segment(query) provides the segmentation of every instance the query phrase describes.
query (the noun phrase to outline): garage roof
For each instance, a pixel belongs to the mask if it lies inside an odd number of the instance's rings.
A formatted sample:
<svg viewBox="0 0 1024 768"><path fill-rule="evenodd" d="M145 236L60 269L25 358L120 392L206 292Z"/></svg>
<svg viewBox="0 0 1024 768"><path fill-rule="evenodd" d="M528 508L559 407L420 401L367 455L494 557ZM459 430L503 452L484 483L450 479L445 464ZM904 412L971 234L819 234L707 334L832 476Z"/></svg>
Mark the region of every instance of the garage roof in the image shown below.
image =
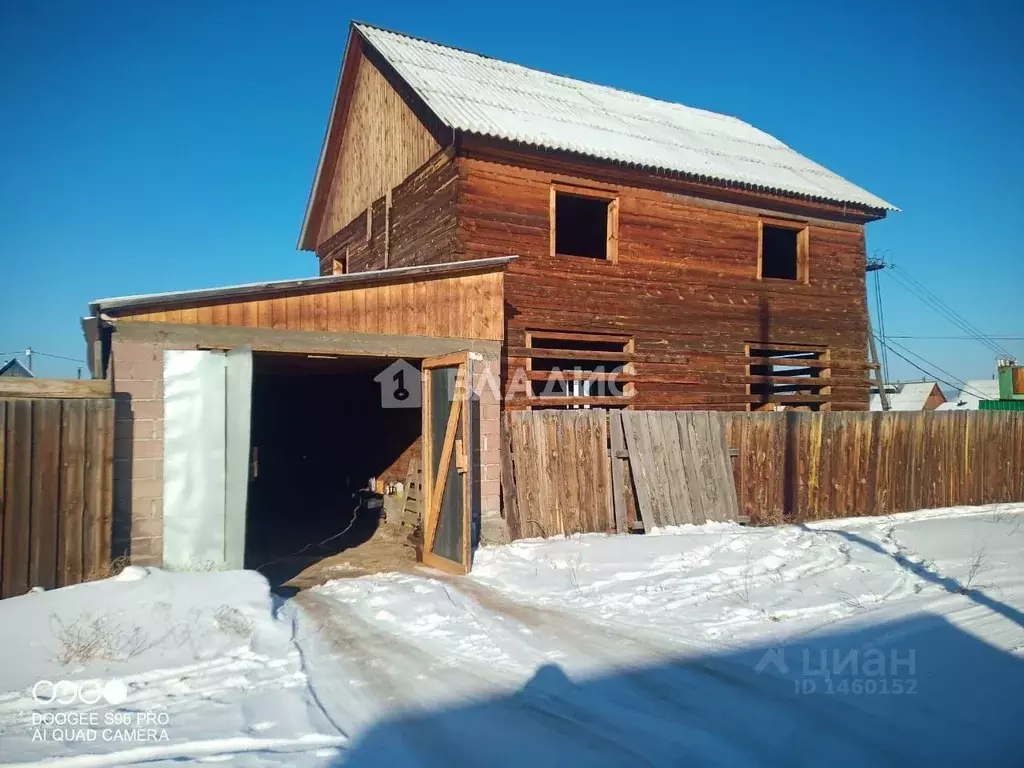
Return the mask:
<svg viewBox="0 0 1024 768"><path fill-rule="evenodd" d="M90 302L91 315L97 316L101 313L120 314L171 307L200 301L211 302L229 299L258 299L300 293L312 293L342 286L355 286L360 284L397 282L434 276L449 276L503 267L517 256L503 256L490 258L335 275L242 284L212 288L137 295L100 299Z"/></svg>

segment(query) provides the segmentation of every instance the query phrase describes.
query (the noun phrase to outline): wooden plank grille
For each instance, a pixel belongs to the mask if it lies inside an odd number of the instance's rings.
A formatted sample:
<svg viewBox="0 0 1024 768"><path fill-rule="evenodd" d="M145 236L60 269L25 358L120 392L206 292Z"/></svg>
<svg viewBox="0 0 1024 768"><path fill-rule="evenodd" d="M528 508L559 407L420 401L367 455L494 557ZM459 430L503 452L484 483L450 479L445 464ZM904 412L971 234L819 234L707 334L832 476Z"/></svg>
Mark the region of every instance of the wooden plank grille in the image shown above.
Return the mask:
<svg viewBox="0 0 1024 768"><path fill-rule="evenodd" d="M113 398L0 398L0 598L23 594L33 587L55 588L106 575L111 557L114 403Z"/></svg>

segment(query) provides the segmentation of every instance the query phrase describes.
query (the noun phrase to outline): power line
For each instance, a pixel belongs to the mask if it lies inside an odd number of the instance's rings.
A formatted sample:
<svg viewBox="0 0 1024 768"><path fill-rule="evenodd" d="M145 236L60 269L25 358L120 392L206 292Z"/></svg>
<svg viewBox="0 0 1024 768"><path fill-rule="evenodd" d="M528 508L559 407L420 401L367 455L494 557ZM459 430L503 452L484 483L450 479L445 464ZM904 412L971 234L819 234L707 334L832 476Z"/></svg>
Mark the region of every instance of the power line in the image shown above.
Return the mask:
<svg viewBox="0 0 1024 768"><path fill-rule="evenodd" d="M873 270L873 278L875 295L876 313L878 317L879 337L882 343L882 358L881 362L882 370L882 374L881 378L883 382L888 380L888 372L889 368L888 355L888 350L885 344L886 333L885 332L885 322L879 276L879 269Z"/></svg>
<svg viewBox="0 0 1024 768"><path fill-rule="evenodd" d="M974 341L978 340L973 336L929 336L907 335L897 335L889 334L885 338L890 339L915 340L953 340ZM1024 341L1024 336L1000 336L990 336L989 338L996 340L1015 341Z"/></svg>
<svg viewBox="0 0 1024 768"><path fill-rule="evenodd" d="M899 352L894 349L890 349L892 353L922 373L954 390L972 395L982 400L989 400L987 396L972 389L965 382L935 366L938 370L956 381L960 381L960 386L940 377L932 371L927 370ZM906 351L922 359L927 365L934 365L909 350Z"/></svg>
<svg viewBox="0 0 1024 768"><path fill-rule="evenodd" d="M1011 353L971 323L909 273L895 265L891 265L890 274L897 283L901 285L942 317L987 347L997 355L1004 357L1012 357Z"/></svg>
<svg viewBox="0 0 1024 768"><path fill-rule="evenodd" d="M941 317L968 334L969 338L982 344L997 356L1002 355L1002 350L998 344L975 331L969 324L959 318L956 314L946 310L942 305L936 303L898 273L890 273L893 279L900 285Z"/></svg>
<svg viewBox="0 0 1024 768"><path fill-rule="evenodd" d="M963 331L972 339L982 344L998 356L1002 353L997 343L981 334L972 326L942 304L938 303L916 285L899 273L891 272L890 274L894 281L935 312L941 317Z"/></svg>
<svg viewBox="0 0 1024 768"><path fill-rule="evenodd" d="M87 361L79 359L50 353L43 352L33 349L32 352L33 355L41 355L47 357L68 361L81 363L85 363Z"/></svg>
<svg viewBox="0 0 1024 768"><path fill-rule="evenodd" d="M47 357L78 363L85 363L85 360L49 353L39 351L34 348L26 348L31 350L31 355L41 355ZM17 356L26 353L26 349L16 350L18 351L6 352L0 352L0 357L11 355Z"/></svg>
<svg viewBox="0 0 1024 768"><path fill-rule="evenodd" d="M969 334L974 335L1003 354L1008 355L1008 351L998 345L992 343L991 337L981 331L930 290L912 275L894 265L893 269L897 270L902 278L918 288L921 292L939 307L944 310L956 320Z"/></svg>
<svg viewBox="0 0 1024 768"><path fill-rule="evenodd" d="M894 341L890 342L900 349L905 353L910 355L925 365L928 365L955 382L959 384L961 388L968 386L966 381L943 369L936 364L910 349L906 346Z"/></svg>
<svg viewBox="0 0 1024 768"><path fill-rule="evenodd" d="M969 328L968 333L976 334L985 339L992 340L991 336L983 332L971 323L917 279L906 271L894 265L894 269L898 270L903 278L909 281L915 285L934 301L958 319ZM1001 351L1009 355L1008 351L1000 347Z"/></svg>

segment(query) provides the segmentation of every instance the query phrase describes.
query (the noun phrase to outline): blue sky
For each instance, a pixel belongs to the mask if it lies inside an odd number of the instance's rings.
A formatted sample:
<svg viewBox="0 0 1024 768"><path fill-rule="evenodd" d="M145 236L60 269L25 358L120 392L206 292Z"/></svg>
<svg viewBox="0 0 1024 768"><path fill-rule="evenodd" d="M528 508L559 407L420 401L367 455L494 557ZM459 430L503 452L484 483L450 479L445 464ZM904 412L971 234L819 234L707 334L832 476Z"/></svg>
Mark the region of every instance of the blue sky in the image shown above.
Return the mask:
<svg viewBox="0 0 1024 768"><path fill-rule="evenodd" d="M868 250L895 262L987 334L1019 337L1001 344L1024 359L1023 264L1021 242L1024 112L1024 12L1020 3L680 3L608 4L539 3L152 2L11 0L0 4L0 256L4 274L0 353L31 347L67 357L85 357L79 322L89 300L108 296L309 275L317 269L313 256L294 250L351 17L517 62L741 117L904 210L868 227ZM928 309L888 275L882 275L886 330L902 336L963 336L963 332ZM991 376L994 354L977 342L952 339L902 339L911 350L960 378ZM38 373L74 377L76 363L37 357ZM895 376L918 377L918 372L891 356Z"/></svg>

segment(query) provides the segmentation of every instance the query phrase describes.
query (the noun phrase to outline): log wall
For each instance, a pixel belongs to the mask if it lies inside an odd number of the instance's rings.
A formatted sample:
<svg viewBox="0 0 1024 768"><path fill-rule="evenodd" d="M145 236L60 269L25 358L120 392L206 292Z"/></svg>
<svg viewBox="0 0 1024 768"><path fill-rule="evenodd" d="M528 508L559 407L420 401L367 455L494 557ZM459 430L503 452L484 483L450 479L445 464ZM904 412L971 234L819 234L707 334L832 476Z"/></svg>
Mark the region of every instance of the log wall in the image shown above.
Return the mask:
<svg viewBox="0 0 1024 768"><path fill-rule="evenodd" d="M418 128L396 133L403 165L371 152L354 153L346 165L344 143L334 182L336 190L372 188L359 181L389 167L371 198L360 197L356 208L328 205L316 250L321 275L514 254L520 258L508 268L504 328L506 408L531 407L528 394L507 390L516 369L530 367L524 352L529 330L628 336L634 408L744 410L789 405L812 409L867 410L869 394L864 224L880 216L879 212L664 177L572 156L541 152L462 135L443 150L425 123L369 60L362 60L344 136L360 135L360 88L391 104L402 121L419 120ZM552 185L611 194L617 214L610 236L616 258L608 260L552 255ZM765 218L783 219L808 227L800 262L806 253L806 280L759 279L760 225ZM761 384L798 387L801 381L767 382L754 371L751 347L820 352L827 383L794 392L757 392ZM409 164L427 148L438 150L414 170ZM395 121L383 110L381 124Z"/></svg>
<svg viewBox="0 0 1024 768"><path fill-rule="evenodd" d="M809 224L809 281L758 280L758 219L767 209L705 200L660 189L631 186L637 179L624 174L599 179L569 174L570 165L522 167L473 158L459 158L458 204L460 251L463 258L516 254L506 277L507 347L523 348L528 329L625 334L634 338L636 389L633 408L744 410L757 399L749 394L747 344L827 346L832 386L821 394L826 408L866 410L869 390L866 367L865 247L863 221L839 221L833 211L816 212L810 204L799 218ZM615 261L551 255L550 192L552 182L613 191L619 198L618 257ZM511 356L505 361L508 371L527 364L527 359ZM511 394L505 404L510 408L524 407L526 401Z"/></svg>
<svg viewBox="0 0 1024 768"><path fill-rule="evenodd" d="M362 272L387 268L449 262L462 259L462 253L457 236L457 198L458 180L457 165L448 152L436 155L414 173L384 195L374 199L360 215L317 247L321 275L340 272Z"/></svg>

